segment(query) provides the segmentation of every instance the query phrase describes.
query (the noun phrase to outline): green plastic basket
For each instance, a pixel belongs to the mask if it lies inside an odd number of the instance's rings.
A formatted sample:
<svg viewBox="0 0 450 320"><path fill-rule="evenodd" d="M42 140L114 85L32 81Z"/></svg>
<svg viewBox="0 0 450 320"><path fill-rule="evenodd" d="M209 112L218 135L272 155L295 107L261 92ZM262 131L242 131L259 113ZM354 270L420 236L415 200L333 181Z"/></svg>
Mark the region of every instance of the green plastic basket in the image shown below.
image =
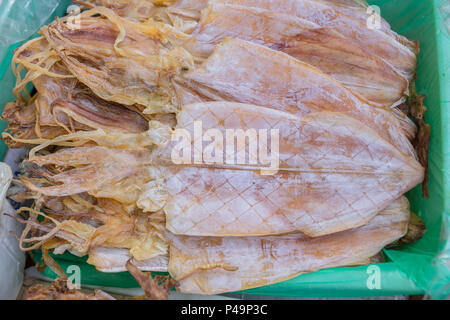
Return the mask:
<svg viewBox="0 0 450 320"><path fill-rule="evenodd" d="M450 294L450 252L449 243L450 217L449 213L450 169L449 121L450 93L450 36L444 26L443 13L447 10L450 14L450 1L426 0L378 0L369 3L380 7L382 16L390 23L393 29L411 39L419 41L421 49L419 57L417 87L418 92L427 95L425 102L428 107L426 121L432 126L432 134L429 157L429 199L424 199L421 195L421 187L416 188L408 194L413 211L425 221L428 231L420 241L392 250L385 250L387 262L378 264L372 268L368 266L336 268L301 275L293 279L277 284L245 291L244 293L275 296L306 297L334 297L383 296L403 294L419 294L428 293L434 298L442 298ZM72 264L81 268L81 280L83 284L127 288L138 287L135 281L128 272L107 274L96 271L94 267L87 264L85 258L78 258L68 254L55 257L65 271ZM14 99L11 92L15 82L9 66L12 50L19 45L15 44L9 50L9 54L3 59L0 69L0 106ZM70 1L63 1L53 15L61 15ZM380 286L370 286L373 276L379 276ZM2 143L0 147L0 158L4 155L6 148ZM48 268L43 273L49 277L56 277ZM6 124L1 123L1 130L5 128ZM35 257L39 259L38 252Z"/></svg>

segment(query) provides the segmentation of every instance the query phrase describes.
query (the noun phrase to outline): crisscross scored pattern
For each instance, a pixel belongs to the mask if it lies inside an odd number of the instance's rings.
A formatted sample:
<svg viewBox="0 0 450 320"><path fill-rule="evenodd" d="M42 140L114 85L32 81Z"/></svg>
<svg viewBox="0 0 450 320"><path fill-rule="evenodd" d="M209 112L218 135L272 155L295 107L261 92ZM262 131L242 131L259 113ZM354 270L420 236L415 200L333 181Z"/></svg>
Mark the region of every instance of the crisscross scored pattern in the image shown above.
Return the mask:
<svg viewBox="0 0 450 320"><path fill-rule="evenodd" d="M178 117L178 128L185 128L193 135L194 120L201 122L204 131L215 128L225 133L225 129L276 129L280 130L279 153L279 172L270 176L261 175L260 167L241 164L188 164L168 166L167 185L169 200L165 208L167 219L167 228L172 232L178 234L213 236L280 234L297 230L313 236L323 235L356 227L367 223L374 215L400 196L420 180L420 166L411 158L407 158L396 149L358 121L338 113L315 113L300 119L284 113L260 107L221 102L184 106ZM246 148L247 160L249 151L247 142ZM197 144L192 140L193 147Z"/></svg>

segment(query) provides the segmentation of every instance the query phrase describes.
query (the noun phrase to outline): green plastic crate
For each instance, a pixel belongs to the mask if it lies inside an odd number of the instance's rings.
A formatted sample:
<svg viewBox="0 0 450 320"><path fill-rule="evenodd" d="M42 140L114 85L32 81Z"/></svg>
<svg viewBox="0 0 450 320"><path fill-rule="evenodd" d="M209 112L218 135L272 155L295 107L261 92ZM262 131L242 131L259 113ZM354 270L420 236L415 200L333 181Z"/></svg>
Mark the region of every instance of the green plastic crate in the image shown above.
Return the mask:
<svg viewBox="0 0 450 320"><path fill-rule="evenodd" d="M245 291L243 293L274 296L307 297L332 297L385 296L403 294L419 294L428 293L434 298L443 298L450 294L450 247L449 243L450 219L449 209L450 175L450 134L448 125L450 113L447 109L450 105L450 36L444 26L444 17L446 12L450 15L450 1L428 0L379 0L368 2L381 8L381 14L397 32L420 42L421 51L419 57L417 86L418 92L427 95L425 102L428 107L426 119L432 128L432 134L429 158L429 199L424 199L421 195L421 187L416 188L408 194L413 211L425 221L428 231L420 241L394 250L385 250L387 262L378 264L370 270L368 266L336 268L301 275L293 279L277 284ZM135 281L127 272L108 274L97 272L94 267L85 263L86 259L65 254L55 257L65 271L71 264L81 267L81 280L83 284L128 288L138 287ZM18 44L9 47L9 52L0 65L0 106L14 99L11 92L15 82L9 66L12 51ZM375 289L369 284L374 275L373 270L379 271L380 287ZM62 15L69 1L61 0L59 8L51 15ZM2 143L0 147L0 158L4 155L6 148ZM45 276L56 277L48 268L44 272ZM0 19L5 15L0 5ZM1 130L5 129L5 124L1 123ZM39 259L38 252L35 257Z"/></svg>

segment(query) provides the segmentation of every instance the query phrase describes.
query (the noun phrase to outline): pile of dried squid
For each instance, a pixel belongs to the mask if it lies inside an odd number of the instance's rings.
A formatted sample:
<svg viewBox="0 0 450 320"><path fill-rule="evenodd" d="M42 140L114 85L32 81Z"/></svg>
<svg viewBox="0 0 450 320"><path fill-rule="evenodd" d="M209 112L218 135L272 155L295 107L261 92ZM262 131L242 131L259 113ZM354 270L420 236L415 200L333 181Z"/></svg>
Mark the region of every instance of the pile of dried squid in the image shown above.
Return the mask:
<svg viewBox="0 0 450 320"><path fill-rule="evenodd" d="M212 294L242 290L279 282L304 273L326 268L367 264L386 246L403 241L409 229L417 232L405 193L424 181L426 174L426 141L430 130L423 122L424 108L413 88L419 44L393 32L383 19L378 29L367 28L367 4L354 0L120 0L74 1L84 7L80 15L60 18L40 30L41 36L16 49L12 67L17 78L16 101L6 105L3 115L10 128L3 136L11 148L30 147L19 178L9 191L10 198L27 205L18 210L26 227L19 239L24 252L41 248L45 262L62 277L66 276L49 254L68 251L78 256L89 256L88 262L104 273L130 270L145 287L142 271L167 271L180 292ZM271 153L279 153L278 169L269 175L256 165L218 161L173 162L174 133L181 129L195 137L196 122L206 130L225 135L227 129L256 130L279 130L279 146L268 145ZM415 122L403 111L409 105L414 107ZM250 159L252 150L245 146L240 155ZM223 146L223 141L213 141L213 146ZM36 90L28 92L29 82Z"/></svg>

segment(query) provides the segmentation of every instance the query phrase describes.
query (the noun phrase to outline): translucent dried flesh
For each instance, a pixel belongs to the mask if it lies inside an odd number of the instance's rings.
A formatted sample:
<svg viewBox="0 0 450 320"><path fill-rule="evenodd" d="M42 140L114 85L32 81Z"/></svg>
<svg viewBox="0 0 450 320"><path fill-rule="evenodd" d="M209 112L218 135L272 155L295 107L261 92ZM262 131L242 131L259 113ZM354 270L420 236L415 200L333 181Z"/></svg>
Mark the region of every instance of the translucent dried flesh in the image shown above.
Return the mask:
<svg viewBox="0 0 450 320"><path fill-rule="evenodd" d="M169 272L179 284L178 288L181 292L203 294L215 294L242 290L270 284L286 280L302 273L315 271L321 269L356 264L360 261L371 257L388 244L403 236L406 232L409 218L409 205L406 198L401 198L383 211L367 224L359 228L318 238L308 238L302 235L287 235L275 237L211 238L176 236L169 236L170 244Z"/></svg>
<svg viewBox="0 0 450 320"><path fill-rule="evenodd" d="M415 125L404 115L395 115L389 110L374 107L345 88L340 83L311 66L295 59L284 53L272 50L266 47L241 40L227 38L221 44L217 45L212 55L195 69L175 78L177 95L180 105L203 101L233 101L264 106L288 112L300 116L305 115L311 112L326 110L330 111L343 112L361 121L378 132L381 136L396 146L406 154L414 154L411 144L405 136L405 132L411 139L415 134Z"/></svg>
<svg viewBox="0 0 450 320"><path fill-rule="evenodd" d="M408 80L396 72L392 67L377 56L365 51L360 44L349 38L343 36L331 28L323 27L295 16L263 9L210 2L202 12L201 18L198 26L192 34L194 38L186 47L196 56L208 58L216 45L226 37L233 37L261 44L276 50L284 52L301 61L312 65L334 78L348 88L375 104L387 107L395 106L402 102L407 94Z"/></svg>
<svg viewBox="0 0 450 320"><path fill-rule="evenodd" d="M95 247L89 253L88 263L95 266L99 271L106 272L122 272L126 271L126 263L132 258L129 252L129 250L116 248L104 247ZM145 261L139 261L132 259L132 263L137 266L140 270L145 271L167 272L168 260L168 255L160 255Z"/></svg>
<svg viewBox="0 0 450 320"><path fill-rule="evenodd" d="M319 236L360 226L366 223L394 200L423 180L423 169L415 159L404 155L374 132L357 121L341 114L328 112L316 113L300 118L276 110L227 102L185 105L178 116L177 129L186 129L194 139L191 150L197 150L203 143L205 157L226 147L219 159L200 162L195 160L189 164L171 165L171 152L177 147L174 142L158 159L167 161L166 184L168 200L164 208L167 218L166 229L176 234L212 236L263 235L300 231L311 236ZM279 151L267 142L267 155L279 154L279 164L272 175L263 175L261 168L268 171L270 164L242 162L233 158L230 164L225 157L230 143L233 148L234 140L222 139L227 136L226 129L254 130L258 133L262 129L279 131ZM259 142L249 135L250 144L236 144L237 154L242 153L242 159L259 158L254 153L261 152L261 147L251 148ZM201 121L204 133L211 129L219 130L219 136L215 133L209 143L202 142L203 137L195 134L194 121Z"/></svg>
<svg viewBox="0 0 450 320"><path fill-rule="evenodd" d="M332 5L334 9L342 12L346 15L354 18L360 20L364 24L368 25L368 18L375 13L375 9L370 9L368 4L363 0L360 1L356 0L317 0L325 3L328 5ZM388 22L384 20L380 15L377 19L379 19L379 30L385 33L389 36L395 39L402 44L408 48L417 55L419 50L419 44L393 31L390 26Z"/></svg>
<svg viewBox="0 0 450 320"><path fill-rule="evenodd" d="M87 0L93 4L104 6L112 9L119 15L128 19L134 19L142 21L151 18L157 18L162 15L161 11L168 13L172 23L176 25L176 18L187 20L192 19L199 19L200 15L199 12L203 9L210 3L216 2L242 5L252 7L263 7L283 11L290 6L301 8L309 7L313 10L320 12L326 8L333 13L342 14L340 19L345 20L357 20L360 26L367 25L368 18L373 11L368 9L369 5L363 0L316 0L312 4L310 0L293 2L278 0L208 0L171 0L167 1L139 0L123 0L119 1L105 0ZM389 24L381 17L379 17L380 26L379 30L393 38L413 51L417 53L418 49L418 44L392 31ZM335 23L333 16L327 16L325 13L322 17L324 22ZM297 11L290 11L287 13L297 13ZM314 14L311 18L317 18ZM358 26L358 24L353 23L354 26Z"/></svg>
<svg viewBox="0 0 450 320"><path fill-rule="evenodd" d="M413 49L414 46L408 41L409 46L405 45L398 41L399 38L404 42L406 39L393 36L393 32L388 33L375 29L369 29L366 24L367 18L362 20L360 16L356 18L343 12L336 7L330 6L323 2L310 0L280 0L276 1L264 0L214 0L217 2L228 3L267 9L284 13L291 14L310 21L322 26L332 28L343 35L353 39L370 52L375 54L393 66L400 74L404 75L407 79L411 80L415 77L417 48Z"/></svg>

